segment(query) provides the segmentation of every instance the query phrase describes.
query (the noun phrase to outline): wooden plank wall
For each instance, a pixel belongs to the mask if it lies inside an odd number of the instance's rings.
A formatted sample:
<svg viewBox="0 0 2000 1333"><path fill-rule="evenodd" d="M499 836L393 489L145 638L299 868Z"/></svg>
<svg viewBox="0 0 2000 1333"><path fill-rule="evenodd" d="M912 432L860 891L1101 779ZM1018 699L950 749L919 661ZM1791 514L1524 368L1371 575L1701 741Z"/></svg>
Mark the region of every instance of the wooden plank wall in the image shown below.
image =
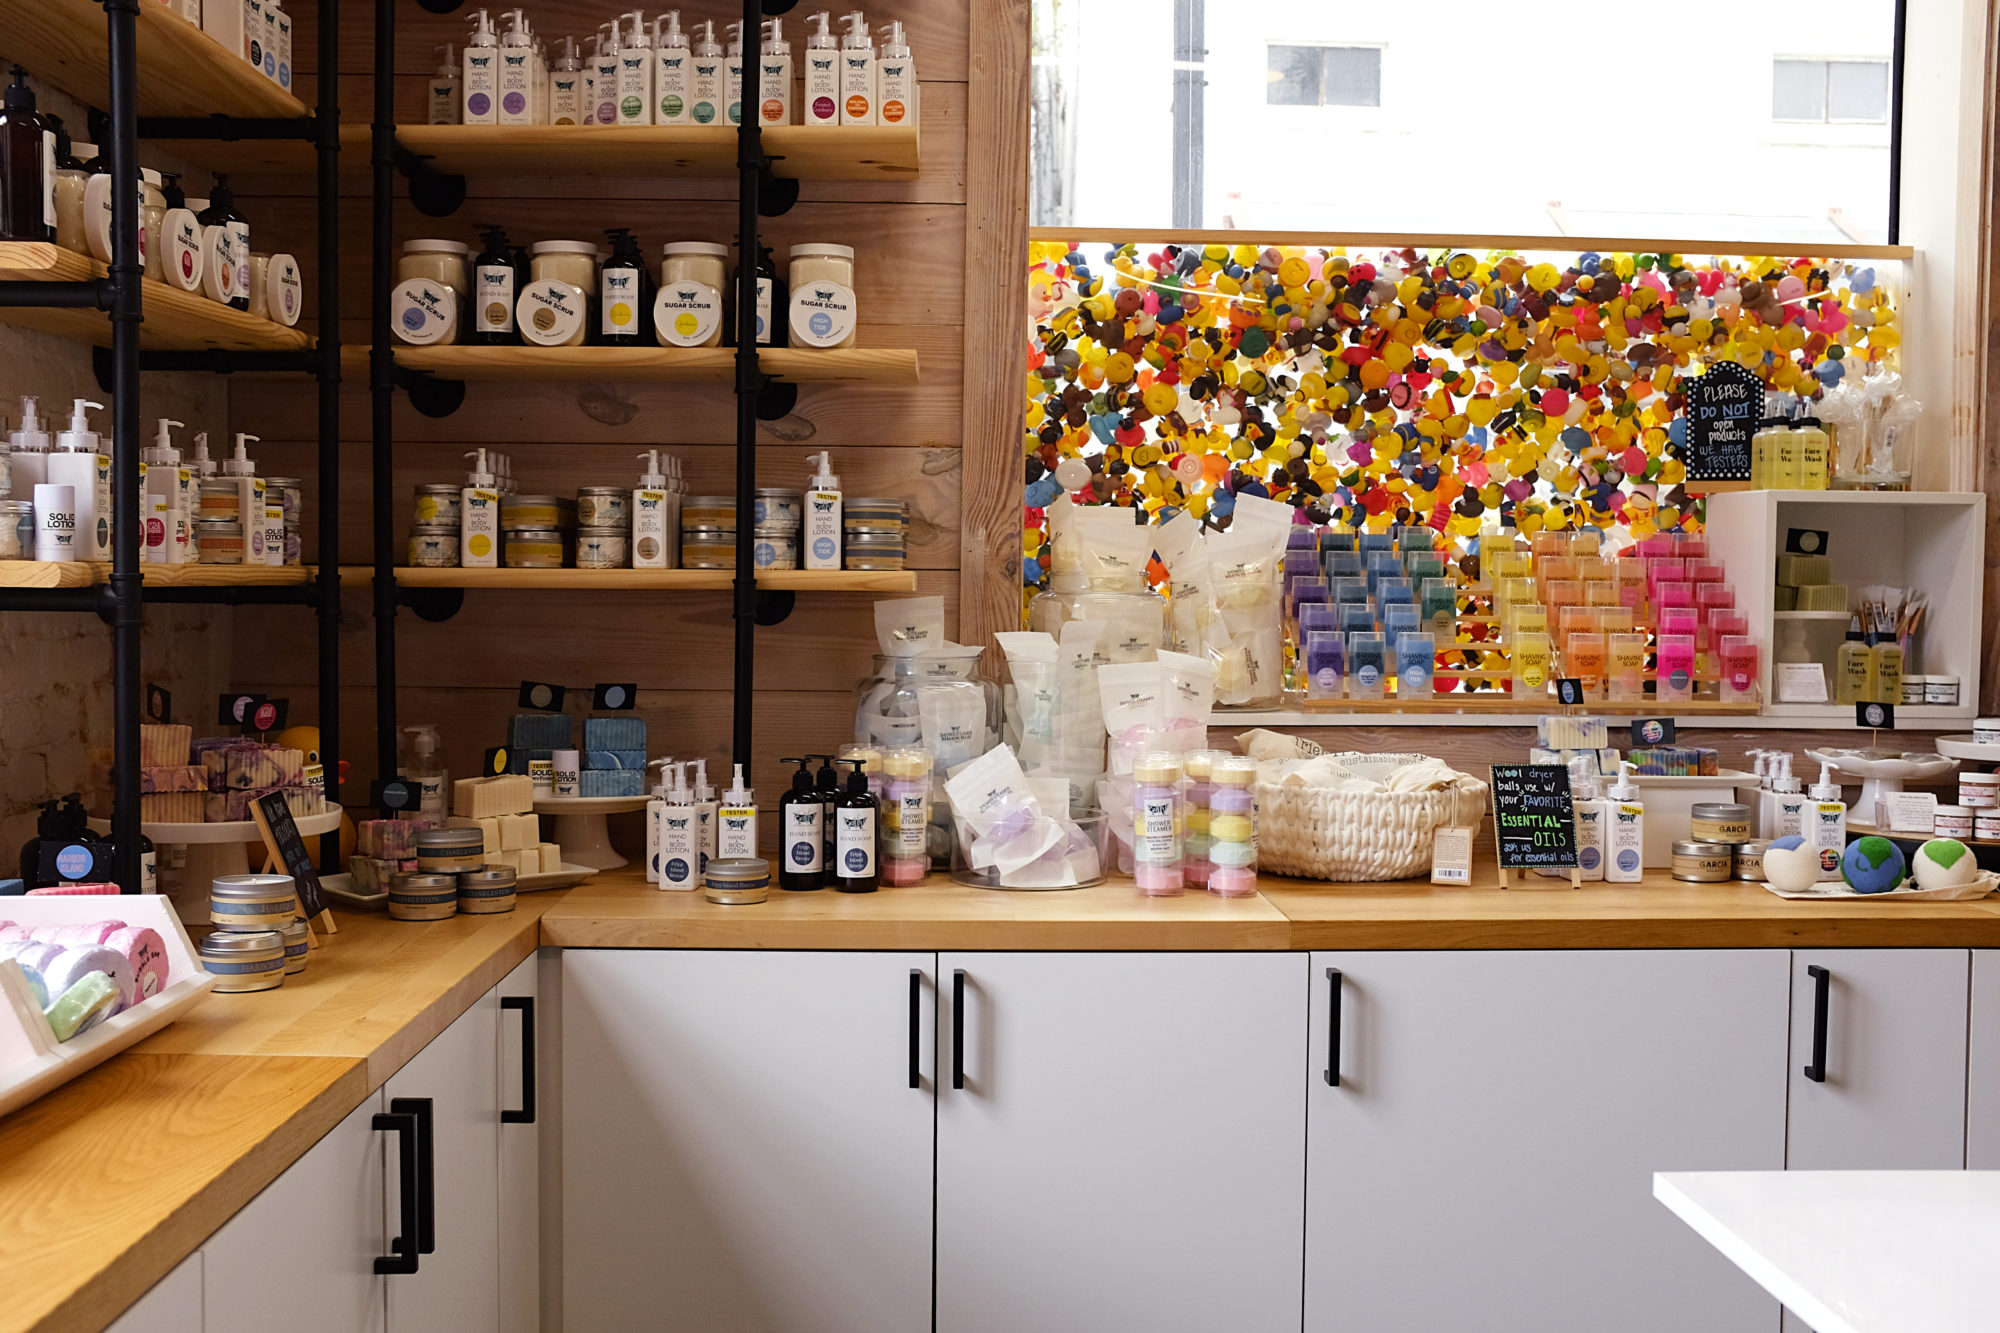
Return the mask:
<svg viewBox="0 0 2000 1333"><path fill-rule="evenodd" d="M944 597L953 633L959 633L960 571L1004 585L981 606L1018 605L1019 340L1025 336L1019 257L1025 253L1025 208L989 182L968 190L968 124L975 128L983 176L1021 177L1026 103L1017 95L973 117L969 29L978 17L981 48L1013 53L988 63L1017 79L1028 58L1025 0L882 0L868 8L870 23L905 22L920 73L923 169L912 183L813 182L764 235L782 264L787 245L817 240L856 246L862 345L917 347L921 383L909 389L803 386L795 412L760 429L760 482L798 487L810 480L805 457L831 448L847 495L899 495L911 503L910 565L919 571L919 592ZM727 593L557 594L496 591L469 595L458 616L427 624L407 611L398 616L399 720L440 723L456 769L474 766L484 748L501 741L523 677L585 686L595 681L638 681L652 752L707 760L726 782L733 666ZM485 445L511 452L523 492L573 493L578 484L634 484L642 448L670 448L682 459L692 493L733 490L734 400L726 385L471 384L463 407L448 418L418 415L399 394L395 518L398 536L407 528L413 485L461 479L465 451ZM641 174L613 180L529 178L469 180L466 204L452 218L424 218L405 198L397 205L396 238L447 236L475 243L477 224L502 223L517 244L632 227L653 258L664 241L730 239L735 227L734 182ZM784 779L777 757L802 751L830 751L852 735L851 688L871 668L873 597L801 597L792 618L758 633L755 777L761 801L775 807ZM233 388L233 428L262 434L260 472L311 476L314 389L308 384L243 376ZM239 615L234 649L242 686L283 693L312 715L313 657L298 625L280 615ZM350 590L344 601L342 748L363 794L375 759L373 641L367 592ZM365 381L348 383L342 395L344 564L366 563L370 550L369 401ZM422 121L433 48L466 32L464 15L434 16L408 0L398 6L396 97L400 120ZM343 176L341 204L343 337L367 342L370 214L365 174ZM266 235L284 236L310 272L311 181L291 177L238 182L245 211ZM341 98L346 125L365 125L372 109L372 12L368 5L344 5ZM1001 486L978 547L996 558L961 562L969 420L983 423L979 475ZM592 31L611 12L580 0L531 4L529 19L550 39ZM315 96L312 6L301 5L296 39L302 98ZM999 332L966 314L999 293L1022 308L1017 328ZM967 356L1004 351L1005 366L980 380L991 401L974 403L963 365ZM803 19L787 16L795 51L803 49ZM988 612L964 631L983 638L994 625ZM724 11L683 10L683 26ZM1004 218L969 216L968 199ZM968 246L979 238L978 267L969 267Z"/></svg>

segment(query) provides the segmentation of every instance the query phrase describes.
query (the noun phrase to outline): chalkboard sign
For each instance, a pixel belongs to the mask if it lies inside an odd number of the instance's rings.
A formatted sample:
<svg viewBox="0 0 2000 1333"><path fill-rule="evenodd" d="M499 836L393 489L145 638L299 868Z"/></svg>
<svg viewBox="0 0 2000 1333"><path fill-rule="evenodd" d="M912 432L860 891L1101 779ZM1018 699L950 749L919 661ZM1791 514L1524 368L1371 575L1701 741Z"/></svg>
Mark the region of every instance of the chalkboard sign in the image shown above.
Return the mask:
<svg viewBox="0 0 2000 1333"><path fill-rule="evenodd" d="M1498 860L1504 883L1507 871L1513 869L1577 867L1578 861L1568 770L1562 765L1493 765L1491 775Z"/></svg>
<svg viewBox="0 0 2000 1333"><path fill-rule="evenodd" d="M1734 361L1718 361L1689 385L1687 397L1687 447L1686 468L1688 481L1748 481L1752 477L1750 440L1761 414L1764 386L1749 370Z"/></svg>
<svg viewBox="0 0 2000 1333"><path fill-rule="evenodd" d="M273 791L256 798L252 804L253 816L268 851L294 879L302 916L309 921L320 919L330 926L331 922L310 853L292 817L283 791Z"/></svg>

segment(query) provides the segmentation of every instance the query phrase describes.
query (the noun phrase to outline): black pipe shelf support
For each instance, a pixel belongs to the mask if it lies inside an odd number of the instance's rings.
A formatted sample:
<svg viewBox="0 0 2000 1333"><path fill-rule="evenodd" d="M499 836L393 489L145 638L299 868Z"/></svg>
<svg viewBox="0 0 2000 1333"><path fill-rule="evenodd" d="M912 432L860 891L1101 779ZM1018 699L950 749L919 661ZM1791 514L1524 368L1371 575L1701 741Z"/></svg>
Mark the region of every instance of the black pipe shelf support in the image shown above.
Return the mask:
<svg viewBox="0 0 2000 1333"><path fill-rule="evenodd" d="M145 117L138 121L137 132L140 139L173 139L233 142L294 140L317 144L320 138L319 119L315 116L287 118L246 118L217 114L208 116L168 117Z"/></svg>
<svg viewBox="0 0 2000 1333"><path fill-rule="evenodd" d="M451 619L463 609L466 589L458 587L405 587L398 585L395 589L395 599L399 605L407 607L420 619L430 623L443 623Z"/></svg>
<svg viewBox="0 0 2000 1333"><path fill-rule="evenodd" d="M0 307L17 308L82 308L109 311L113 309L116 299L115 285L110 278L73 281L0 281Z"/></svg>

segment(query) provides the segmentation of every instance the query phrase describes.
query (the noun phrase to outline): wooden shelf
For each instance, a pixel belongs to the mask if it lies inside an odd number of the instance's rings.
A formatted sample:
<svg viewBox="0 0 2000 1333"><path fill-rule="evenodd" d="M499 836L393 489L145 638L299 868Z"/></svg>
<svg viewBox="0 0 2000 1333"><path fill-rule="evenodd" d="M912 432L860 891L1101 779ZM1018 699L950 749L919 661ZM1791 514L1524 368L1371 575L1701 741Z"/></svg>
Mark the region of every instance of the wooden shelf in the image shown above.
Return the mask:
<svg viewBox="0 0 2000 1333"><path fill-rule="evenodd" d="M313 576L312 566L261 566L196 564L172 565L142 565L143 583L150 587L300 586ZM0 587L29 588L68 588L94 586L107 582L113 567L107 562L68 562L0 561Z"/></svg>
<svg viewBox="0 0 2000 1333"><path fill-rule="evenodd" d="M394 359L404 369L429 372L443 378L470 381L627 381L732 382L735 371L735 350L728 348L608 347L582 345L561 347L452 345L425 347L397 346ZM849 381L885 385L910 385L918 381L918 353L913 349L837 349L761 348L759 363L765 374L795 382Z"/></svg>
<svg viewBox="0 0 2000 1333"><path fill-rule="evenodd" d="M137 109L139 116L228 116L270 118L301 118L309 114L305 105L249 65L248 61L157 1L136 8ZM102 105L109 92L109 68L105 9L95 0L5 0L0 5L0 49L35 75L89 104Z"/></svg>
<svg viewBox="0 0 2000 1333"><path fill-rule="evenodd" d="M262 319L161 282L148 281L142 284L141 347L158 350L199 350L203 349L296 351L311 348L314 339L303 330ZM106 276L106 267L91 258L49 242L0 242L0 281L82 281ZM111 324L106 312L81 308L11 307L0 310L0 321L33 328L101 346L111 345Z"/></svg>
<svg viewBox="0 0 2000 1333"><path fill-rule="evenodd" d="M425 568L397 567L396 582L403 587L539 589L544 590L663 590L702 591L727 590L734 584L732 570L665 569L591 569ZM766 571L757 581L763 589L802 592L914 593L917 587L917 571L793 571ZM343 587L373 583L372 566L341 567Z"/></svg>
<svg viewBox="0 0 2000 1333"><path fill-rule="evenodd" d="M737 171L737 130L730 126L569 126L407 125L397 127L397 140L412 151L430 158L433 169L459 175L592 176L629 173L733 177ZM762 141L777 176L816 180L907 180L918 176L919 134L915 123L900 127L773 127L762 131Z"/></svg>
<svg viewBox="0 0 2000 1333"><path fill-rule="evenodd" d="M1427 715L1436 714L1553 714L1565 711L1552 696L1542 700L1519 699L1511 695L1440 695L1401 699L1392 696L1381 700L1346 699L1302 702L1304 712L1333 714L1350 713ZM1579 705L1577 711L1586 715L1655 716L1673 715L1754 716L1763 711L1757 703L1726 703L1710 700L1679 702L1598 700ZM1246 712L1240 716L1254 719L1257 714Z"/></svg>

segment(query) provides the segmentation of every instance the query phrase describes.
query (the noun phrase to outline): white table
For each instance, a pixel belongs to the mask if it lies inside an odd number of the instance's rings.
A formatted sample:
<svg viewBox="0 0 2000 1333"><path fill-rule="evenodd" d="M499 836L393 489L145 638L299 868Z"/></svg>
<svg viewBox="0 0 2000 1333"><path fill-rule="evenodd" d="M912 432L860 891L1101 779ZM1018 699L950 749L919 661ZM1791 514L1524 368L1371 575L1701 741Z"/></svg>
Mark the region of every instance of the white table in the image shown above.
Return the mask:
<svg viewBox="0 0 2000 1333"><path fill-rule="evenodd" d="M1655 1174L1654 1196L1814 1329L1827 1333L1991 1333L2000 1323L2000 1172L1916 1171L1767 1171Z"/></svg>

